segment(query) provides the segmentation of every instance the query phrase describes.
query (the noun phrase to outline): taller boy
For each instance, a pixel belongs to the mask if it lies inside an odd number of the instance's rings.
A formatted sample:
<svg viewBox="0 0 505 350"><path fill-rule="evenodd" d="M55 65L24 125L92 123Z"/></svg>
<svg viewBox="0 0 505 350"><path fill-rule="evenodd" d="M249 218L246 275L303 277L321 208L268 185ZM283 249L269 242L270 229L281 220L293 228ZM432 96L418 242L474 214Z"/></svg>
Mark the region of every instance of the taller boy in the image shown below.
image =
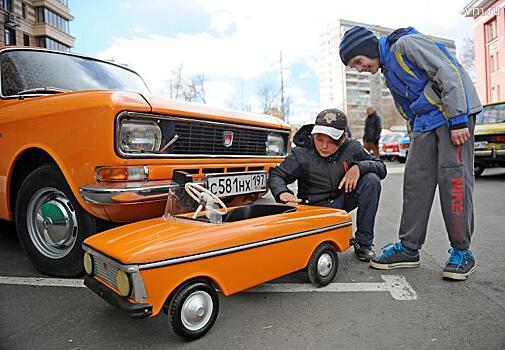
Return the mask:
<svg viewBox="0 0 505 350"><path fill-rule="evenodd" d="M380 68L400 114L407 119L411 134L411 143L404 175L403 206L398 243L388 245L381 255L369 261L372 267L382 269L419 266L419 251L425 240L428 221L436 188L438 184L442 211L451 246L449 258L442 272L443 277L460 280L466 279L475 269L475 260L470 250L470 243L474 228L473 196L474 184L474 138L475 116L482 108L473 84L465 71L442 43L420 33L411 27L398 29L388 36L379 39L367 28L356 26L346 32L340 44L340 56L344 64L361 72L377 73Z"/></svg>

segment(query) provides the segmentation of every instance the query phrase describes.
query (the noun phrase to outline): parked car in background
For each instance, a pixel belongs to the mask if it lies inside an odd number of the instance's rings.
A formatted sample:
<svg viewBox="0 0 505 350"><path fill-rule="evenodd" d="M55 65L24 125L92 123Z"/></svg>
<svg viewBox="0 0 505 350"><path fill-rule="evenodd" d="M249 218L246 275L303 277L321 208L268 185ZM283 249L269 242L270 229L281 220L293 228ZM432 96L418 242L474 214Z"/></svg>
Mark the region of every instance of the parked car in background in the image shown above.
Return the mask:
<svg viewBox="0 0 505 350"><path fill-rule="evenodd" d="M407 158L410 145L410 138L409 134L407 134L399 140L399 152L398 159L401 163L405 163Z"/></svg>
<svg viewBox="0 0 505 350"><path fill-rule="evenodd" d="M500 166L505 166L505 102L483 105L483 111L477 115L475 133L475 176L480 176L483 172L485 168Z"/></svg>
<svg viewBox="0 0 505 350"><path fill-rule="evenodd" d="M81 245L85 238L116 224L161 216L164 212L168 189L179 186L173 179L175 171L183 171L197 183L214 183L214 193L225 200L250 201L266 191L266 178L268 170L282 161L289 150L290 126L279 119L268 115L248 113L153 97L141 77L131 69L113 63L79 55L42 49L5 47L0 49L1 92L0 111L0 219L15 221L20 242L34 266L43 273L61 276L71 276L83 274Z"/></svg>
<svg viewBox="0 0 505 350"><path fill-rule="evenodd" d="M385 158L390 161L398 159L399 153L399 140L406 134L398 132L393 132L388 134L383 138L382 142L382 146L379 150L381 158Z"/></svg>

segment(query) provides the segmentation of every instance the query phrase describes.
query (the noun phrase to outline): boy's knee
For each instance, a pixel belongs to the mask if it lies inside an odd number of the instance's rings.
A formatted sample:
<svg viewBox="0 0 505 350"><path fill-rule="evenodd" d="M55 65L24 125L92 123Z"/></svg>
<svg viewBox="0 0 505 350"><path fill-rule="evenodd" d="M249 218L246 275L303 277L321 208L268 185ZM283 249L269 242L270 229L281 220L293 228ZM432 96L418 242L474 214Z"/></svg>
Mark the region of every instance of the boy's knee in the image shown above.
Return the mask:
<svg viewBox="0 0 505 350"><path fill-rule="evenodd" d="M374 173L368 173L364 175L363 175L358 182L358 185L362 185L363 188L367 188L371 190L375 190L380 191L381 187L381 181L379 177L379 176Z"/></svg>

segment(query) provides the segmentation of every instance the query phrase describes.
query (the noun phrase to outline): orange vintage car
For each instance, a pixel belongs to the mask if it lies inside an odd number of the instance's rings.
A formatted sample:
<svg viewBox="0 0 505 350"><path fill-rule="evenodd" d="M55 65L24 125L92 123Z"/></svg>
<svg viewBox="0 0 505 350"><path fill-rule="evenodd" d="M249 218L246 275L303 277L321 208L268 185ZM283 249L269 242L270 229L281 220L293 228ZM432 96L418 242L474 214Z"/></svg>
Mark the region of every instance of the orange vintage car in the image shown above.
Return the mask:
<svg viewBox="0 0 505 350"><path fill-rule="evenodd" d="M207 174L213 174L214 192L224 199L233 198L238 202L253 199L266 190L264 182L260 187L251 182L252 174L257 174L264 179L269 169L279 163L289 151L290 126L273 116L206 107L201 105L152 97L142 78L128 67L79 55L42 49L5 47L0 49L1 92L0 109L0 219L15 221L19 240L36 269L50 275L71 276L83 274L81 244L86 237L110 227L115 223L124 223L162 216L168 191L173 185L173 175L176 170L184 171L197 181L205 181ZM227 186L219 176L234 174L235 187Z"/></svg>
<svg viewBox="0 0 505 350"><path fill-rule="evenodd" d="M301 205L253 204L232 208L229 212L219 198L203 187L187 182L184 187L200 206L194 212L177 214L179 210L168 210L172 215L131 224L103 232L86 239L82 245L85 251L84 264L86 270L85 285L111 304L121 309L130 317L142 318L155 316L163 310L168 314L171 327L178 336L190 340L203 336L215 323L219 306L219 300L216 289L227 296L306 267L310 282L319 287L327 285L334 279L338 268L338 253L349 249L352 232L351 218L345 211L323 207ZM179 193L168 204L179 206L186 201L183 194ZM205 211L200 211L209 201L218 203L220 209L207 206Z"/></svg>

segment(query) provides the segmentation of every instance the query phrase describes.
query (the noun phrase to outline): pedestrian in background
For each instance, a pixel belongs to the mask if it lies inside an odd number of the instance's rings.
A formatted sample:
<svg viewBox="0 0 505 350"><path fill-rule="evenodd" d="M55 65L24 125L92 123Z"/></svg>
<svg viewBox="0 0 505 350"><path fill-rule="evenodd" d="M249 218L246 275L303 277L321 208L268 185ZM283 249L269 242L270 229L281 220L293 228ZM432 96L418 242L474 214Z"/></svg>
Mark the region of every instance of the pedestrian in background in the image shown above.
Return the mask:
<svg viewBox="0 0 505 350"><path fill-rule="evenodd" d="M366 109L367 118L366 116L365 123L363 141L363 145L365 149L372 153L375 157L380 158L378 145L382 129L381 120L375 109L371 106L368 106Z"/></svg>
<svg viewBox="0 0 505 350"><path fill-rule="evenodd" d="M327 109L319 113L314 124L304 125L294 136L295 147L292 153L285 158L281 164L271 170L268 179L268 185L273 195L278 202L289 203L300 203L330 207L351 211L357 208L357 229L355 234L354 247L356 256L363 261L369 261L374 255L373 246L375 219L380 197L381 187L380 180L386 176L386 168L383 162L367 153L358 140L348 138L345 131L348 124L346 116L340 109ZM286 186L297 180L298 184L297 196Z"/></svg>
<svg viewBox="0 0 505 350"><path fill-rule="evenodd" d="M398 29L389 35L379 39L367 27L355 26L345 33L340 45L340 56L344 64L361 72L377 73L380 68L399 112L407 119L412 132L408 158L404 171L403 208L399 232L399 242L384 247L382 255L371 260L370 265L375 268L386 269L405 267L416 267L420 265L419 252L425 241L427 226L435 191L438 185L443 217L451 246L450 255L442 271L443 278L463 280L475 271L475 259L470 249L471 240L474 229L473 195L474 187L474 137L475 117L482 107L474 86L467 73L442 43L420 33L412 27Z"/></svg>

